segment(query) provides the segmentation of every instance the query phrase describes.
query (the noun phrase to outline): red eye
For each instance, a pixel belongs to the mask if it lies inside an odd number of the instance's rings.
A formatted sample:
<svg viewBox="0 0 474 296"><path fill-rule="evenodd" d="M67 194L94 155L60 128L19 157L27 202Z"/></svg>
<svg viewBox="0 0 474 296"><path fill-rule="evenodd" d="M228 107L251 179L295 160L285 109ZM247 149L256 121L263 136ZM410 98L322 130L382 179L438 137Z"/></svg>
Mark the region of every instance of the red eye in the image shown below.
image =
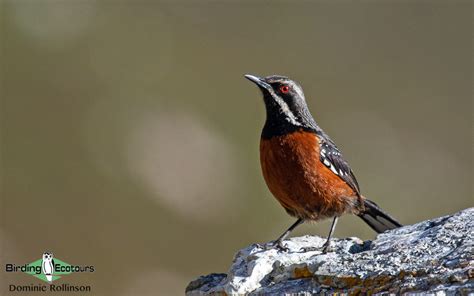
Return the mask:
<svg viewBox="0 0 474 296"><path fill-rule="evenodd" d="M280 92L285 94L289 92L289 86L285 85L281 85L283 86L280 86Z"/></svg>

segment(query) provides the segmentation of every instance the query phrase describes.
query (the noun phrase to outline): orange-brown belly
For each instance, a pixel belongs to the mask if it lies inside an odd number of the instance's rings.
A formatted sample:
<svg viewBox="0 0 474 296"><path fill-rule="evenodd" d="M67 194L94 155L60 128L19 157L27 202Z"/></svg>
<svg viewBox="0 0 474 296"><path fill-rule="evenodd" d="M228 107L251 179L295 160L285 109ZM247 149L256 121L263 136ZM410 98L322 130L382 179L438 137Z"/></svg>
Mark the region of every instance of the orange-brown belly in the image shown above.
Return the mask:
<svg viewBox="0 0 474 296"><path fill-rule="evenodd" d="M287 135L274 137L267 139L262 138L260 145L260 158L263 175L267 185L272 193L290 215L305 219L316 220L341 214L355 209L357 202L356 194L346 183L320 162L319 145L318 139L314 133L299 131Z"/></svg>

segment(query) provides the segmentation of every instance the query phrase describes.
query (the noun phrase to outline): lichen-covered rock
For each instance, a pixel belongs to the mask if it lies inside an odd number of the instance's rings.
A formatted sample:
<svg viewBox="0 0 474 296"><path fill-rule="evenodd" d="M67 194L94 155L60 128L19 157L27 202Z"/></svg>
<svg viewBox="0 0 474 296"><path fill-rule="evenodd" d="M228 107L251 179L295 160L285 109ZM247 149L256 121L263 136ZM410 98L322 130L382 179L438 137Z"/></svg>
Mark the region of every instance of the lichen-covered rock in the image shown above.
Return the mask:
<svg viewBox="0 0 474 296"><path fill-rule="evenodd" d="M186 295L235 295L288 294L309 295L323 293L358 294L421 293L438 293L435 295L467 295L474 292L474 208L470 208L455 214L422 222L380 234L374 241L362 241L356 238L334 239L331 244L332 250L324 255L318 250L304 250L308 247L322 246L325 239L315 236L294 237L284 242L290 251L282 252L275 249L265 250L258 245L252 245L239 251L236 255L228 274L213 274L201 277L191 282L186 289Z"/></svg>

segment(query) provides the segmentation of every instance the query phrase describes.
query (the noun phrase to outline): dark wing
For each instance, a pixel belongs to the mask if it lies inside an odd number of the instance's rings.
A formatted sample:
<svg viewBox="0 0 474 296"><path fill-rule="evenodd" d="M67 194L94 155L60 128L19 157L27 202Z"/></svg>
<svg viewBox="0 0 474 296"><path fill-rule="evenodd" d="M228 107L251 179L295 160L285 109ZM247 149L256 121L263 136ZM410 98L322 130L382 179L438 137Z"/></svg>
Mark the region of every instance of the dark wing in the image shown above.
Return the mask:
<svg viewBox="0 0 474 296"><path fill-rule="evenodd" d="M349 165L344 159L342 155L332 140L323 138L321 138L320 149L320 161L335 174L339 176L343 180L360 196L360 191L358 183L354 174L351 169Z"/></svg>

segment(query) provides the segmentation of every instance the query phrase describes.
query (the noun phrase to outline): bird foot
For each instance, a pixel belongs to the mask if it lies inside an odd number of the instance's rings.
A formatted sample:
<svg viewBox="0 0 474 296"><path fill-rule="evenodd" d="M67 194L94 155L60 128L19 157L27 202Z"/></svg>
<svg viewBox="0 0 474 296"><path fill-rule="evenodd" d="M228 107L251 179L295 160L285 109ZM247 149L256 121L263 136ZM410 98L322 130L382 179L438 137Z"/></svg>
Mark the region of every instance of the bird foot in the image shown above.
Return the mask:
<svg viewBox="0 0 474 296"><path fill-rule="evenodd" d="M290 250L282 243L284 242L280 241L276 240L278 241L272 241L263 245L257 244L258 247L264 250L267 250L276 249L280 252L287 252Z"/></svg>
<svg viewBox="0 0 474 296"><path fill-rule="evenodd" d="M322 253L325 254L329 252L334 252L335 250L334 248L330 246L330 243L325 243L322 247Z"/></svg>
<svg viewBox="0 0 474 296"><path fill-rule="evenodd" d="M284 245L283 242L279 241L275 241L271 243L271 248L275 248L280 252L288 252L289 250L289 248Z"/></svg>
<svg viewBox="0 0 474 296"><path fill-rule="evenodd" d="M319 247L304 247L299 250L304 253L305 252L320 251L324 254L328 253L329 252L333 252L334 250L330 245L330 244L326 242L323 246Z"/></svg>

